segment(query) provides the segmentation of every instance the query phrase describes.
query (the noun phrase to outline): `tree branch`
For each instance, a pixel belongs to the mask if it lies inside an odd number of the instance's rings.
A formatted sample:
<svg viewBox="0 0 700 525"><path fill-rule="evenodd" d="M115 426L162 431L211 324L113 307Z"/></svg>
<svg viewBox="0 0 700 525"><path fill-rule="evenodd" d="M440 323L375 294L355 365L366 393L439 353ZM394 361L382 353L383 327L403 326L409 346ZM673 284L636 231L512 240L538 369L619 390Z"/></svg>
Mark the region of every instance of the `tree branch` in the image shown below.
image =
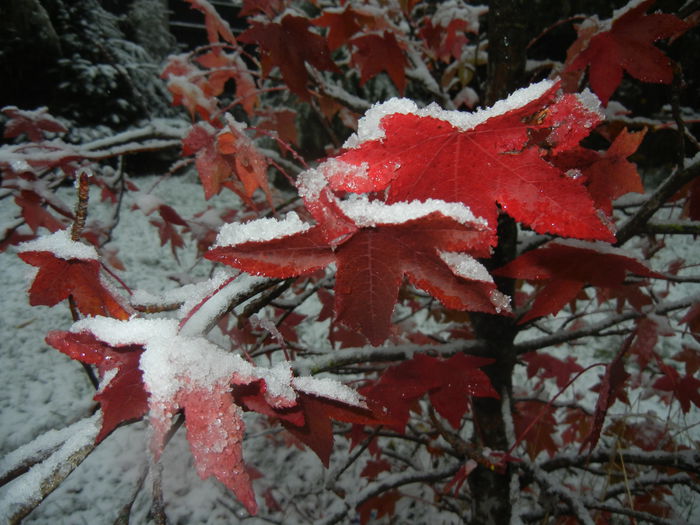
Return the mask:
<svg viewBox="0 0 700 525"><path fill-rule="evenodd" d="M656 189L629 220L621 226L616 235L617 239L616 246L621 246L642 230L654 213L678 191L684 186L695 178L700 176L700 161L696 161L683 169L672 174Z"/></svg>

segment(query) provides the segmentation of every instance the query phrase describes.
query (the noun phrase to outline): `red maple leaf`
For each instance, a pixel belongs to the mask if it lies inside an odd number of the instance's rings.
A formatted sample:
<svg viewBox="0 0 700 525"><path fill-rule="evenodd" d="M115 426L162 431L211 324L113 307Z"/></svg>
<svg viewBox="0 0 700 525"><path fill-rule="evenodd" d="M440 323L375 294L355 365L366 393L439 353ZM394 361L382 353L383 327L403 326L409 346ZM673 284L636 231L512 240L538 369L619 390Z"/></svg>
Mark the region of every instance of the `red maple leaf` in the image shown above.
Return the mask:
<svg viewBox="0 0 700 525"><path fill-rule="evenodd" d="M241 405L277 419L312 448L327 466L333 439L331 419L362 424L377 424L381 422L364 404L355 391L331 380L292 376L290 367L282 364L273 370L257 368L238 355L225 351L201 337L180 336L176 320L132 318L124 321L94 316L75 323L69 332L52 332L47 341L58 349L75 359L98 366L102 378L117 370L96 397L102 404L104 420L99 439L104 438L118 423L139 417L148 412L153 430L151 446L155 459L159 458L176 414L183 411L187 436L199 475L204 479L212 475L233 491L251 514L256 512L257 506L251 484L251 470L243 461L242 442L245 431Z"/></svg>
<svg viewBox="0 0 700 525"><path fill-rule="evenodd" d="M332 60L325 39L320 35L310 31L311 21L307 18L286 14L279 23L275 22L266 23L255 20L251 21L251 27L238 37L241 42L258 44L262 48L263 74L268 75L274 66L279 67L283 78L289 89L304 100L309 100L309 93L306 87L308 77L305 62L318 69L339 72L338 68Z"/></svg>
<svg viewBox="0 0 700 525"><path fill-rule="evenodd" d="M523 355L522 358L527 364L527 373L529 380L536 376L541 381L547 378L555 378L558 389L564 388L570 380L573 375L583 371L583 367L577 363L573 357L569 356L564 361L548 354L541 352L530 352Z"/></svg>
<svg viewBox="0 0 700 525"><path fill-rule="evenodd" d="M558 85L545 81L515 93L489 110L473 113L445 111L434 108L419 110L413 103L404 100L376 106L360 121L358 133L345 144L353 148L340 155L338 160L357 166L366 166L367 175L363 180L331 177L329 183L333 190L359 192L389 190L388 202L431 198L464 203L478 216L483 217L492 225L496 224L497 204L508 214L541 233L552 233L564 236L613 241L614 237L597 215L591 199L581 181L572 178L545 158L548 152L559 153L574 148L601 119L594 100L583 96L557 95Z"/></svg>
<svg viewBox="0 0 700 525"><path fill-rule="evenodd" d="M469 396L486 397L498 397L487 376L479 367L489 364L493 360L470 356L460 353L447 359L443 359L420 354L398 365L388 368L374 385L362 389L362 393L371 402L386 410L385 415L388 423L402 433L408 420L410 411L421 397L428 394L433 406L438 413L447 419L454 428L459 428L462 416L469 410Z"/></svg>
<svg viewBox="0 0 700 525"><path fill-rule="evenodd" d="M624 253L606 245L587 244L576 241L554 241L541 248L525 253L506 265L492 272L494 275L543 282L544 286L538 293L532 306L519 322L524 323L535 318L556 313L576 297L586 284L598 287L612 288L621 287L628 273L649 277L658 275L643 264Z"/></svg>
<svg viewBox="0 0 700 525"><path fill-rule="evenodd" d="M515 409L513 415L513 420L518 443L523 439L526 444L526 449L529 457L533 460L543 451L547 452L550 457L556 454L560 447L554 439L557 434L557 423L551 406L537 401L520 401L515 403Z"/></svg>
<svg viewBox="0 0 700 525"><path fill-rule="evenodd" d="M318 27L328 27L327 41L329 48L332 52L348 42L352 36L364 29L377 29L382 26L387 25L385 21L351 4L346 4L341 12L333 8L324 10L320 16L312 20L313 24Z"/></svg>
<svg viewBox="0 0 700 525"><path fill-rule="evenodd" d="M282 221L268 219L230 226L230 235L222 229L216 246L206 254L207 258L230 265L250 273L285 278L311 273L333 262L337 265L335 292L335 320L363 333L372 344L377 345L387 339L393 309L404 275L416 286L427 291L450 308L495 313L508 308L506 299L497 291L494 283L483 267L464 251L477 257L488 256L493 238L491 232L480 223L448 216L444 203L433 201L422 203L403 203L387 206L378 201L371 202L358 199L343 208L345 220L355 228L340 241L329 239L324 223L312 228L300 222L295 214ZM262 228L276 234L277 238L258 240Z"/></svg>
<svg viewBox="0 0 700 525"><path fill-rule="evenodd" d="M32 306L42 305L53 306L72 296L79 311L85 315L100 315L122 319L128 318L130 313L120 299L105 284L101 276L101 266L93 247L70 241L66 230L59 230L53 234L24 244L18 256L25 262L39 269L29 290L29 299ZM67 252L61 252L64 247Z"/></svg>
<svg viewBox="0 0 700 525"><path fill-rule="evenodd" d="M103 415L102 426L96 438L98 444L122 422L139 419L148 413L148 395L144 388L142 374L138 365L143 348L139 345L127 345L113 348L97 339L92 333L74 333L63 331L50 331L45 339L47 343L68 356L85 364L97 366L101 381L111 373L116 372L96 394L93 399L101 404Z"/></svg>
<svg viewBox="0 0 700 525"><path fill-rule="evenodd" d="M353 39L349 42L356 48L351 57L353 62L361 71L360 86L364 85L369 79L384 71L388 74L400 93L403 94L406 85L405 68L408 64L403 50L392 32L386 31L381 35L374 34L364 35Z"/></svg>
<svg viewBox="0 0 700 525"><path fill-rule="evenodd" d="M47 210L43 205L45 202L43 198L34 191L22 190L19 194L15 196L15 202L22 210L22 215L29 227L36 233L39 227L44 227L52 232L65 228L65 224L62 223Z"/></svg>
<svg viewBox="0 0 700 525"><path fill-rule="evenodd" d="M552 159L554 163L562 169L573 170L573 173L579 172L584 176L587 189L594 202L595 207L604 211L608 216L612 216L612 202L619 197L631 192L644 193L644 188L635 164L626 159L636 152L646 133L646 128L639 132L631 133L624 127L618 134L608 149L602 154L591 150L580 148L558 156Z"/></svg>
<svg viewBox="0 0 700 525"><path fill-rule="evenodd" d="M360 515L360 524L364 525L371 522L375 522L385 516L390 517L394 515L396 503L400 500L403 495L397 490L388 490L368 499L356 507Z"/></svg>
<svg viewBox="0 0 700 525"><path fill-rule="evenodd" d="M597 445L608 410L618 398L627 402L627 396L624 387L626 381L630 378L630 374L626 372L624 365L624 358L630 346L632 340L628 339L623 345L611 362L606 366L606 370L599 384L591 390L597 391L599 394L594 413L592 426L590 431L580 445L579 453L582 453L587 447L591 452Z"/></svg>
<svg viewBox="0 0 700 525"><path fill-rule="evenodd" d="M205 17L205 25L209 42L213 44L217 43L222 39L231 44L236 44L236 41L227 22L223 20L215 9L208 0L185 0L191 4L191 9L195 9L203 13Z"/></svg>
<svg viewBox="0 0 700 525"><path fill-rule="evenodd" d="M61 123L48 113L48 108L43 107L33 110L21 110L15 106L6 106L1 111L9 118L5 125L5 129L3 135L6 138L12 138L25 134L30 141L35 142L39 142L43 140L47 132L58 133L65 133L68 131Z"/></svg>
<svg viewBox="0 0 700 525"><path fill-rule="evenodd" d="M217 48L202 55L196 58L197 63L209 70L206 76L197 71L191 71L188 79L202 88L205 94L212 97L217 97L223 93L226 83L231 79L235 81L236 102L240 103L248 115L252 115L256 105L259 101L257 87L253 78L239 54L226 53Z"/></svg>
<svg viewBox="0 0 700 525"><path fill-rule="evenodd" d="M183 141L183 154L188 155L195 154L195 164L203 186L206 200L220 192L223 186L229 188L250 204L253 205L251 197L258 188L263 190L269 201L271 197L267 176L267 161L245 134L233 124L222 131L217 130L207 123L195 124Z"/></svg>
<svg viewBox="0 0 700 525"><path fill-rule="evenodd" d="M464 33L470 29L470 25L467 20L459 19L451 19L446 27L439 25L434 25L432 18L426 17L418 33L424 40L432 55L442 61L448 63L453 59L459 60L461 58L462 50L469 40Z"/></svg>
<svg viewBox="0 0 700 525"><path fill-rule="evenodd" d="M657 379L653 385L654 389L671 392L679 402L684 413L689 412L691 403L700 408L700 381L691 374L686 373L683 377L673 368L662 363L659 358L658 362L665 376Z"/></svg>
<svg viewBox="0 0 700 525"><path fill-rule="evenodd" d="M633 77L644 82L669 84L672 80L673 74L671 61L665 54L652 44L657 41L681 33L689 28L687 24L673 15L657 13L649 15L645 14L655 0L646 0L612 19L612 25L601 23L600 28L606 28L591 36L590 24L585 26L585 31L579 38L589 39L587 44L582 50L569 64L567 71L581 71L589 67L589 77L591 87L605 105L621 82L624 70Z"/></svg>

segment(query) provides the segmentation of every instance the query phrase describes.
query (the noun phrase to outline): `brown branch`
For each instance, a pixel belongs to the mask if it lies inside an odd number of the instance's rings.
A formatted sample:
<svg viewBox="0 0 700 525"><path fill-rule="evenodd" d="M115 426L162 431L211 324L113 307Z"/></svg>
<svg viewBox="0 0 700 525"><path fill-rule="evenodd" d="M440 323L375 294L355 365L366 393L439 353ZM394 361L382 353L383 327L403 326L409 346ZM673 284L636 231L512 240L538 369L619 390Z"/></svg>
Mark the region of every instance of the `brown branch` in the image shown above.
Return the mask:
<svg viewBox="0 0 700 525"><path fill-rule="evenodd" d="M626 464L632 464L650 466L671 468L700 475L700 451L694 450L688 450L673 452L660 451L642 452L636 452L622 451L616 452L606 449L600 449L588 455L560 456L543 462L539 465L542 470L549 472L560 469L571 468L583 468L592 463L608 463L611 457L619 455Z"/></svg>
<svg viewBox="0 0 700 525"><path fill-rule="evenodd" d="M644 233L655 234L678 235L696 235L700 234L700 221L672 223L647 223L643 230Z"/></svg>
<svg viewBox="0 0 700 525"><path fill-rule="evenodd" d="M622 225L616 235L617 239L616 246L621 246L634 236L643 231L649 220L671 197L687 184L700 175L700 162L695 162L682 170L677 171L669 176L649 197L626 223Z"/></svg>

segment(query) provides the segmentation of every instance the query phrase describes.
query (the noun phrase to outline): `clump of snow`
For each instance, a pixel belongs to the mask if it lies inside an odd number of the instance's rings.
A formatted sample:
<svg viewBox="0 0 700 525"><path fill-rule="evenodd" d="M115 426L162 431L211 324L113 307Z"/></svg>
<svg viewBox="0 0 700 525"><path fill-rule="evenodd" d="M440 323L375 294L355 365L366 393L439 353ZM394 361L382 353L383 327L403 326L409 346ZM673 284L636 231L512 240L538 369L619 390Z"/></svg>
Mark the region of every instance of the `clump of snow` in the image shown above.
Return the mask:
<svg viewBox="0 0 700 525"><path fill-rule="evenodd" d="M485 15L488 11L488 7L483 5L471 5L455 0L447 0L437 4L437 8L432 18L433 24L447 28L452 21L457 20L464 20L468 23L468 27L471 32L479 33L479 17Z"/></svg>
<svg viewBox="0 0 700 525"><path fill-rule="evenodd" d="M324 397L355 406L365 408L366 406L360 395L354 390L332 379L326 378L316 378L306 376L302 377L295 377L292 381L294 388L305 393Z"/></svg>
<svg viewBox="0 0 700 525"><path fill-rule="evenodd" d="M590 89L586 88L580 93L576 95L577 99L584 109L586 109L602 120L605 118L605 113L602 108L600 100Z"/></svg>
<svg viewBox="0 0 700 525"><path fill-rule="evenodd" d="M359 227L371 227L380 224L399 224L424 217L432 213L438 212L445 216L453 219L461 224L468 225L488 226L487 220L478 218L471 212L470 208L460 203L453 203L435 199L428 199L424 201L399 202L392 204L387 204L381 201L370 201L366 195L352 195L346 200L340 201L339 205L345 215L353 220Z"/></svg>
<svg viewBox="0 0 700 525"><path fill-rule="evenodd" d="M227 246L232 246L248 242L260 242L292 235L305 231L311 228L310 224L302 222L298 215L293 211L286 214L285 218L281 220L273 218L264 218L251 221L247 223L233 223L225 224L220 230L214 245L216 247Z"/></svg>
<svg viewBox="0 0 700 525"><path fill-rule="evenodd" d="M494 306L497 313L500 313L504 311L510 311L510 298L506 295L495 289L490 291L490 301Z"/></svg>
<svg viewBox="0 0 700 525"><path fill-rule="evenodd" d="M490 283L494 282L492 277L486 268L474 258L465 253L451 252L440 252L440 258L449 266L453 273L468 280L480 281Z"/></svg>
<svg viewBox="0 0 700 525"><path fill-rule="evenodd" d="M613 11L612 20L614 21L618 19L624 15L631 10L637 7L647 0L630 0L627 4Z"/></svg>
<svg viewBox="0 0 700 525"><path fill-rule="evenodd" d="M39 237L36 239L18 244L18 252L25 252L33 251L42 252L51 252L55 257L68 260L72 259L91 260L95 260L99 259L97 252L93 246L74 241L70 238L70 234L68 230L60 230L51 234Z"/></svg>
<svg viewBox="0 0 700 525"><path fill-rule="evenodd" d="M537 99L554 86L554 81L548 80L543 80L524 88L518 89L505 99L497 101L491 108L481 109L474 112L465 112L450 110L444 110L434 103L420 110L414 101L403 98L393 98L385 102L373 105L358 122L358 130L348 138L344 145L345 148L356 148L368 141L385 139L385 134L381 121L385 116L397 114L413 114L419 117L430 117L446 121L457 129L464 131L473 128L491 118L504 114L521 107Z"/></svg>
<svg viewBox="0 0 700 525"><path fill-rule="evenodd" d="M327 185L327 180L323 172L320 168L311 168L301 173L297 178L297 188L300 197L306 201L310 201L317 200L323 190Z"/></svg>

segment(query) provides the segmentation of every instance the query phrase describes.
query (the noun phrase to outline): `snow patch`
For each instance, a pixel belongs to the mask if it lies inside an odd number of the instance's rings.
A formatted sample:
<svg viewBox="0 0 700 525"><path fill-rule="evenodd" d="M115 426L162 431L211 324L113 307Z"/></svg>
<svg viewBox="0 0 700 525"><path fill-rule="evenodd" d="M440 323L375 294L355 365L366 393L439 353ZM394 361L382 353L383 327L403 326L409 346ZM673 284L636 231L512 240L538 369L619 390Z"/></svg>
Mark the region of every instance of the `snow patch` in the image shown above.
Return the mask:
<svg viewBox="0 0 700 525"><path fill-rule="evenodd" d="M473 128L491 118L502 115L519 108L537 99L554 86L556 82L549 80L543 80L527 87L516 90L507 99L497 101L491 108L481 109L471 113L452 110L444 110L434 103L420 110L414 101L404 98L394 98L382 103L374 104L358 122L358 130L348 138L343 147L350 149L356 148L368 141L385 139L385 134L381 121L385 116L397 114L413 114L419 117L430 117L445 121L461 131L465 131Z"/></svg>
<svg viewBox="0 0 700 525"><path fill-rule="evenodd" d="M445 216L453 219L463 225L475 225L487 227L488 223L485 219L476 217L467 206L460 203L453 203L435 199L430 199L423 201L400 202L392 204L387 204L381 201L370 201L366 195L351 195L347 200L339 202L340 209L360 227L371 227L381 224L401 224L411 220L419 219L433 213L438 212Z"/></svg>
<svg viewBox="0 0 700 525"><path fill-rule="evenodd" d="M474 258L465 253L453 252L439 252L440 257L450 268L455 275L470 280L490 283L494 282L492 277L486 268Z"/></svg>
<svg viewBox="0 0 700 525"><path fill-rule="evenodd" d="M68 260L72 259L89 260L95 260L99 259L97 252L93 246L88 245L78 242L72 240L68 230L59 230L52 234L46 235L30 241L24 242L18 245L18 250L20 253L33 251L40 252L51 252L55 257Z"/></svg>
<svg viewBox="0 0 700 525"><path fill-rule="evenodd" d="M285 218L281 220L273 218L265 218L259 219L246 223L231 223L223 225L219 232L214 247L231 246L242 244L248 242L260 242L288 236L303 232L311 228L310 224L302 222L298 215L293 211L286 214Z"/></svg>

